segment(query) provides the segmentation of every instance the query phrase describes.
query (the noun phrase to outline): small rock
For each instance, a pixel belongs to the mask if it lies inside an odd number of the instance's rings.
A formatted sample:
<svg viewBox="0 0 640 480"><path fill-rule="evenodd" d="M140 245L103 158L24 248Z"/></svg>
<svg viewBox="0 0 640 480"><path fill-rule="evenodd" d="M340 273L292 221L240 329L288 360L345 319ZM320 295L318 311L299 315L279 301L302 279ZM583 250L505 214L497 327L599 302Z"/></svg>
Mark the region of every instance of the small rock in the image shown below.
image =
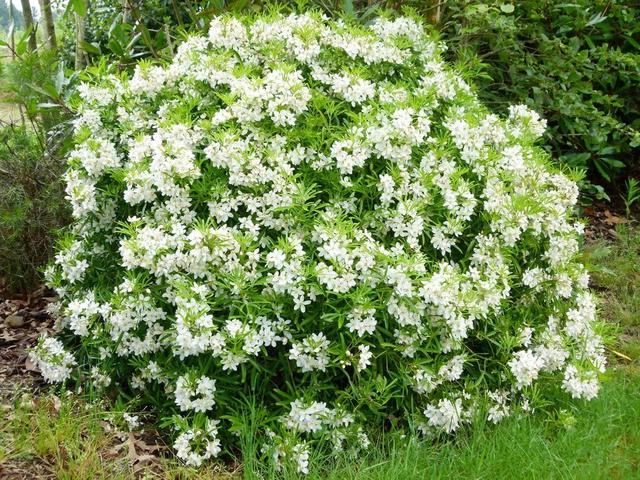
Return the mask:
<svg viewBox="0 0 640 480"><path fill-rule="evenodd" d="M23 316L15 315L10 315L5 318L4 322L7 326L16 328L24 326L24 318Z"/></svg>

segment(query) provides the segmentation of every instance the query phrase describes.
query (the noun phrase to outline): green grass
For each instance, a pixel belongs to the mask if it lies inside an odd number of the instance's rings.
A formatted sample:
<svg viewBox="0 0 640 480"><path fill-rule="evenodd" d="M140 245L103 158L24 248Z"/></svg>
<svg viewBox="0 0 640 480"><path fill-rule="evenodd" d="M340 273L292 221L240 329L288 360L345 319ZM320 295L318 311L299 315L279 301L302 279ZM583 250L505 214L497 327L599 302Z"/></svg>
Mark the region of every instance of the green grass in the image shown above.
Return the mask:
<svg viewBox="0 0 640 480"><path fill-rule="evenodd" d="M3 405L5 422L0 432L0 464L18 469L31 466L37 469L44 469L57 478L63 479L82 478L105 478L116 470L115 466L102 465L100 461L100 453L110 442L110 437L104 433L95 407L88 407L72 399L59 400L54 396L35 399L23 392L13 403Z"/></svg>
<svg viewBox="0 0 640 480"><path fill-rule="evenodd" d="M593 273L593 284L601 299L600 313L617 331L617 342L611 349L612 363L604 379L601 394L593 401L580 403L561 420L540 414L522 418L511 418L497 425L477 424L454 440L438 443L414 440L400 444L387 441L381 446L373 447L358 461L346 458L324 464L317 458L307 480L528 479L640 479L640 232L620 227L617 241L613 243L602 241L593 242L585 248L585 259ZM186 468L170 457L160 459L151 465L132 465L127 448L117 448L123 441L104 429L104 418L109 414L95 405L88 405L70 394L60 402L53 396L33 397L28 394L2 405L0 429L0 473L23 470L40 479L45 473L53 478L74 480L139 478L142 472L148 478L189 479L243 478L242 473L229 472L230 466L212 465L200 470ZM244 472L244 478L300 478L294 474L261 474L259 465Z"/></svg>
<svg viewBox="0 0 640 480"><path fill-rule="evenodd" d="M51 478L63 480L105 479L118 480L138 478L143 471L148 478L179 479L230 479L231 473L222 471L221 466L213 465L198 472L187 468L172 458L157 458L150 462L132 464L132 459L148 454L144 447L147 440L137 434L133 457L126 435L122 437L115 433L107 421L114 416L96 404L88 404L71 394L61 399L51 393L35 399L30 393L17 391L13 401L5 401L1 406L0 416L3 420L0 424L0 478L5 478L8 472L24 473L24 478Z"/></svg>
<svg viewBox="0 0 640 480"><path fill-rule="evenodd" d="M372 448L365 457L355 462L346 458L331 464L318 467L307 476L308 480L471 479L640 479L640 368L637 364L611 368L600 396L593 401L576 406L574 426L567 428L557 421L541 416L512 418L498 425L478 424L455 440L437 445L422 440L394 447L391 441L384 447ZM87 406L72 397L63 399L58 409L54 397L44 397L34 402L28 398L12 406L0 431L0 473L3 466L43 468L55 478L72 480L89 479L120 479L133 478L135 474L126 448L117 449L122 440L104 430L105 412L94 406ZM159 460L147 473L153 478L197 479L212 478L241 478L240 474L222 473L216 465L200 471L183 467L170 458ZM247 473L246 478L300 478L295 475L262 476L257 472Z"/></svg>
<svg viewBox="0 0 640 480"><path fill-rule="evenodd" d="M609 242L602 240L591 243L585 248L584 257L592 278L591 284L601 298L599 314L618 330L614 349L636 361L640 360L640 230L630 228L621 224L617 229L617 242Z"/></svg>
<svg viewBox="0 0 640 480"><path fill-rule="evenodd" d="M601 394L597 399L580 407L575 413L575 426L565 429L556 422L546 420L539 416L510 419L498 425L476 425L469 430L468 436L438 446L416 441L407 448L376 449L359 465L345 462L328 472L312 472L308 479L338 480L355 479L369 480L398 479L406 480L421 479L629 479L640 478L640 422L637 417L640 410L640 367L626 366L612 370Z"/></svg>

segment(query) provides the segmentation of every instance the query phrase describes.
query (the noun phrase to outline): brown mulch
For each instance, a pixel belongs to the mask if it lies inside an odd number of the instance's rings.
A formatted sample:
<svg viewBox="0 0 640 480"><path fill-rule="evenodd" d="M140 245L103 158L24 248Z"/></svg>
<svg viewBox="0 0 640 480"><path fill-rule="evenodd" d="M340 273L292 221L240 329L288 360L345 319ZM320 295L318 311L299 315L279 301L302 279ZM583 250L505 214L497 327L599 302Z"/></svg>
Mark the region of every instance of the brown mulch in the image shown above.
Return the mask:
<svg viewBox="0 0 640 480"><path fill-rule="evenodd" d="M35 345L41 335L52 335L54 331L54 319L47 311L48 305L55 301L54 293L43 286L27 296L12 296L0 290L0 407L9 408L18 399L14 398L26 391L33 393L37 404L39 390L46 385L35 366L29 358L29 349ZM110 442L100 454L104 460L123 463L123 468L127 469L132 478L147 477L162 478L159 460L169 449L155 429L145 429L140 431L128 433L117 432L109 435ZM0 479L24 480L56 478L50 463L51 459L32 456L26 458L13 458L0 461ZM106 431L114 430L104 422ZM0 410L0 419L5 413Z"/></svg>
<svg viewBox="0 0 640 480"><path fill-rule="evenodd" d="M0 399L6 399L15 393L17 388L24 386L35 388L42 384L42 380L28 357L28 349L35 345L41 335L53 332L53 325L54 321L47 311L47 306L55 300L52 293L43 286L25 297L0 298Z"/></svg>
<svg viewBox="0 0 640 480"><path fill-rule="evenodd" d="M607 204L600 204L596 203L584 208L582 213L587 221L587 225L585 229L585 236L587 241L598 239L605 239L613 241L617 239L616 226L624 224L629 224L630 222L619 209L610 208Z"/></svg>
<svg viewBox="0 0 640 480"><path fill-rule="evenodd" d="M35 345L40 335L53 332L54 321L47 311L47 305L55 300L51 292L42 287L28 295L21 297L10 296L5 292L0 291L0 403L9 406L16 401L15 395L27 389L32 392L44 384L42 378L28 358L28 349ZM54 478L49 467L43 459L34 457L0 462L0 479L47 479Z"/></svg>
<svg viewBox="0 0 640 480"><path fill-rule="evenodd" d="M0 464L0 478L4 480L53 480L56 478L49 467L46 462L41 459L35 457L33 458L18 460L13 460L10 462L5 462Z"/></svg>

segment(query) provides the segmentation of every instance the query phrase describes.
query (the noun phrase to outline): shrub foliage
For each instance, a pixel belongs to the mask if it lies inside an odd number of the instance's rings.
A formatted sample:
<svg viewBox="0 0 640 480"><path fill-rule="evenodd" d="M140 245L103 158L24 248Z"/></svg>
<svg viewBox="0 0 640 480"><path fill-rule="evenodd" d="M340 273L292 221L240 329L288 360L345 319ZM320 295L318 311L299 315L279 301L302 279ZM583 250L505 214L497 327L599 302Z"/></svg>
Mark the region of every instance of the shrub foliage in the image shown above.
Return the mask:
<svg viewBox="0 0 640 480"><path fill-rule="evenodd" d="M0 128L0 286L12 291L31 290L41 282L41 268L51 259L55 240L55 231L68 223L68 212L64 203L63 184L61 177L65 167L64 162L54 149L46 151L40 142L37 134L27 128L13 125L8 125Z"/></svg>
<svg viewBox="0 0 640 480"><path fill-rule="evenodd" d="M365 27L312 14L275 14L214 18L207 37L186 38L169 65L140 64L130 79L124 74L101 75L81 87L74 149L70 154L66 189L75 219L47 276L60 293L61 339L44 339L32 354L52 381L73 375L151 408L156 419L173 419L177 456L194 465L240 445L247 427L241 404L262 412L260 423L252 426L270 458L306 472L312 446L356 451L369 445L368 433L391 427L431 434L452 434L478 413L495 422L511 414L553 404L563 397L595 397L604 361L587 274L576 258L582 226L570 217L578 194L576 183L554 169L545 151L535 144L546 123L524 106L512 106L504 119L486 111L469 86L440 57L441 46L412 17L380 18Z"/></svg>
<svg viewBox="0 0 640 480"><path fill-rule="evenodd" d="M633 175L638 171L638 148L640 144L640 106L637 93L640 88L640 45L637 40L640 30L638 5L625 1L580 0L573 2L558 2L551 0L520 1L512 5L494 1L446 2L442 32L457 57L463 59L475 55L484 65L485 76L477 79L481 89L479 95L488 105L503 111L514 98L541 113L550 120L545 139L554 155L567 165L587 171L590 180L596 183L609 182L608 193L616 193L624 183L615 184L622 172Z"/></svg>

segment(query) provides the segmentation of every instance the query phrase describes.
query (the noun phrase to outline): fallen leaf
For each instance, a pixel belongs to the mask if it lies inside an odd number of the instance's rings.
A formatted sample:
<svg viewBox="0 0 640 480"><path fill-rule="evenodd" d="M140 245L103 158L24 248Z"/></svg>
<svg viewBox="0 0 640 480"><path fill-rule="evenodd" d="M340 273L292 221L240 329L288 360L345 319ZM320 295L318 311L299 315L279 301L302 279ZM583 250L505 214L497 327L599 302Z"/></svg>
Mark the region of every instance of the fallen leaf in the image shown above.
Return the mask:
<svg viewBox="0 0 640 480"><path fill-rule="evenodd" d="M12 314L13 315L8 315L4 320L4 324L9 327L14 328L19 328L24 326L25 324L24 316Z"/></svg>
<svg viewBox="0 0 640 480"><path fill-rule="evenodd" d="M162 445L154 444L147 444L144 440L136 438L135 433L129 432L127 435L126 440L120 444L116 445L106 453L111 457L116 457L126 448L127 452L127 456L132 466L142 463L148 463L157 460L157 456L152 453L166 448Z"/></svg>
<svg viewBox="0 0 640 480"><path fill-rule="evenodd" d="M57 396L53 396L52 402L54 410L57 414L60 411L61 407L61 401L59 397Z"/></svg>
<svg viewBox="0 0 640 480"><path fill-rule="evenodd" d="M27 371L39 372L39 370L36 364L31 358L30 356L27 356L25 362L25 367Z"/></svg>
<svg viewBox="0 0 640 480"><path fill-rule="evenodd" d="M616 215L611 213L609 210L605 210L605 222L611 225L624 224L628 223L628 221L626 218L620 217Z"/></svg>

